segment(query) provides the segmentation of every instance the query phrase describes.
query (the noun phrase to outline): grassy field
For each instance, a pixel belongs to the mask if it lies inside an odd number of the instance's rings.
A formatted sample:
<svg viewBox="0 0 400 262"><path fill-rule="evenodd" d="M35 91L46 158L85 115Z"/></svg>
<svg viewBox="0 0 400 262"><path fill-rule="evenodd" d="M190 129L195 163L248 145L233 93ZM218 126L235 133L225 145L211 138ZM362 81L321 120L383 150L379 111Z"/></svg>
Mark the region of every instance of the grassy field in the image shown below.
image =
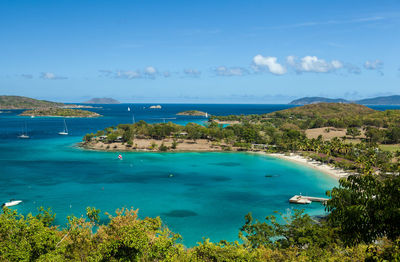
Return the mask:
<svg viewBox="0 0 400 262"><path fill-rule="evenodd" d="M393 152L400 151L400 144L388 145L382 145L384 144L380 145L380 148L383 150Z"/></svg>

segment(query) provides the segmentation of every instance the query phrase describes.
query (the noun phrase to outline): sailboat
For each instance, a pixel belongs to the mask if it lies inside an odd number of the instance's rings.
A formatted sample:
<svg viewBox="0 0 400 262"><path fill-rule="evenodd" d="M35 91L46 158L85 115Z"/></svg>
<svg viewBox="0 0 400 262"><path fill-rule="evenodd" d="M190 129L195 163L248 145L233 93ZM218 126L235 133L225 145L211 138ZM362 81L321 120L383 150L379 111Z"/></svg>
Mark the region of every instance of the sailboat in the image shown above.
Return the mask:
<svg viewBox="0 0 400 262"><path fill-rule="evenodd" d="M26 139L30 138L27 134L27 124L25 120L25 125L22 129L22 134L17 137L19 138Z"/></svg>
<svg viewBox="0 0 400 262"><path fill-rule="evenodd" d="M68 135L68 131L65 119L64 120L64 130L58 133L60 135Z"/></svg>
<svg viewBox="0 0 400 262"><path fill-rule="evenodd" d="M208 117L208 113L206 111L205 116L207 119Z"/></svg>
<svg viewBox="0 0 400 262"><path fill-rule="evenodd" d="M129 106L128 109L129 112L131 110Z"/></svg>

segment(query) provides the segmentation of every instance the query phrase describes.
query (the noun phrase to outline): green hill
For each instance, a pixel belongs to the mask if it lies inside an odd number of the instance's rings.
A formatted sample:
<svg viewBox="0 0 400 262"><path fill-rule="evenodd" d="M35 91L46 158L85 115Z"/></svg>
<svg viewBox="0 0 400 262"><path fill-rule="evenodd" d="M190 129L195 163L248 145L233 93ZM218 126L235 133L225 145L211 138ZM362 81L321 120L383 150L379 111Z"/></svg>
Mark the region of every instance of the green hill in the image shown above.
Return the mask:
<svg viewBox="0 0 400 262"><path fill-rule="evenodd" d="M56 107L65 106L63 105L65 104L61 103L52 102L44 100L39 100L21 96L0 96L0 109L30 109L41 108Z"/></svg>
<svg viewBox="0 0 400 262"><path fill-rule="evenodd" d="M269 116L274 117L284 117L307 118L322 118L326 119L337 118L343 118L357 116L364 116L375 112L377 111L365 106L357 104L333 103L319 103L317 104L311 104L279 111L268 114Z"/></svg>

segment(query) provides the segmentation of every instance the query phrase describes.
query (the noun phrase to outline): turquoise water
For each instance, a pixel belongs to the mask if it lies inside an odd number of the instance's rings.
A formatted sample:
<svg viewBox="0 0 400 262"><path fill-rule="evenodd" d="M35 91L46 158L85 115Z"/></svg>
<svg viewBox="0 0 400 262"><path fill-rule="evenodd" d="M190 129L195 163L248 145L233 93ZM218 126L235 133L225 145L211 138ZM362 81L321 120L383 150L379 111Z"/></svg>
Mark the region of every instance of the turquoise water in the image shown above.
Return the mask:
<svg viewBox="0 0 400 262"><path fill-rule="evenodd" d="M149 216L153 217L160 216L170 229L181 234L186 245L193 245L204 237L208 237L215 242L222 239L236 240L239 228L244 222L244 215L251 211L259 220L277 210L284 213L295 207L287 202L293 194L301 193L314 196L324 196L325 191L337 184L334 179L317 171L285 161L269 157L244 153L123 153L123 160L117 160L117 153L105 152L85 151L74 147L77 138L66 138L48 141L20 140L0 159L2 183L0 185L0 199L6 200L10 198L23 200L23 204L17 207L21 213L33 212L38 206L51 207L57 215L56 224L65 224L67 216L72 214L79 216L84 213L87 206L94 206L104 212L113 213L115 209L122 207L131 207L138 208L141 217ZM318 203L304 206L309 214L323 214L323 207Z"/></svg>
<svg viewBox="0 0 400 262"><path fill-rule="evenodd" d="M104 212L114 213L117 208L126 207L138 208L140 216L160 217L171 230L181 234L185 245L190 246L206 237L213 241L226 240L232 241L237 239L239 229L244 223L244 216L251 211L256 218L261 219L275 211L286 213L299 206L289 204L287 200L295 194L301 194L324 197L325 191L338 184L335 179L317 171L297 164L274 158L255 154L239 153L123 153L123 161L117 159L118 153L87 151L74 147L85 133L130 120L122 105L116 108L112 107L103 109L109 115L98 119L66 119L71 136L58 136L57 132L62 129L63 120L54 118L39 118L29 119L17 116L15 112L0 115L0 201L4 202L10 199L20 199L24 202L15 208L24 214L35 211L38 206L51 207L57 215L55 223L65 225L67 215L73 214L77 216L84 214L86 206L94 206ZM164 114L152 111L139 113L137 119L155 119L159 116L167 117L182 109L175 105L172 110L165 109ZM300 207L313 215L324 214L324 207L318 203ZM16 138L25 119L28 121L28 129L32 139L22 140ZM276 106L262 108L258 105L254 110L248 105L247 113L258 113L272 111ZM173 120L178 123L193 121L202 123L205 119L185 117ZM107 222L104 214L102 222ZM216 107L210 106L209 111Z"/></svg>

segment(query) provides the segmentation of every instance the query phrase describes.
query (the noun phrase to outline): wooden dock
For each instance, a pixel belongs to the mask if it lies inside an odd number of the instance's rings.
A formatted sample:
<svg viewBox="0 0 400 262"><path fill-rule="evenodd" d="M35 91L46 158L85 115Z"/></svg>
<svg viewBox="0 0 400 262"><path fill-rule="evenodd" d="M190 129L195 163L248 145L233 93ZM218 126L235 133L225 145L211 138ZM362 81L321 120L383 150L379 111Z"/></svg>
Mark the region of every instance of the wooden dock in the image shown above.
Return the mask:
<svg viewBox="0 0 400 262"><path fill-rule="evenodd" d="M296 195L289 199L290 204L291 203L300 204L309 204L313 202L320 202L324 203L330 199L318 197L304 196L300 195Z"/></svg>

